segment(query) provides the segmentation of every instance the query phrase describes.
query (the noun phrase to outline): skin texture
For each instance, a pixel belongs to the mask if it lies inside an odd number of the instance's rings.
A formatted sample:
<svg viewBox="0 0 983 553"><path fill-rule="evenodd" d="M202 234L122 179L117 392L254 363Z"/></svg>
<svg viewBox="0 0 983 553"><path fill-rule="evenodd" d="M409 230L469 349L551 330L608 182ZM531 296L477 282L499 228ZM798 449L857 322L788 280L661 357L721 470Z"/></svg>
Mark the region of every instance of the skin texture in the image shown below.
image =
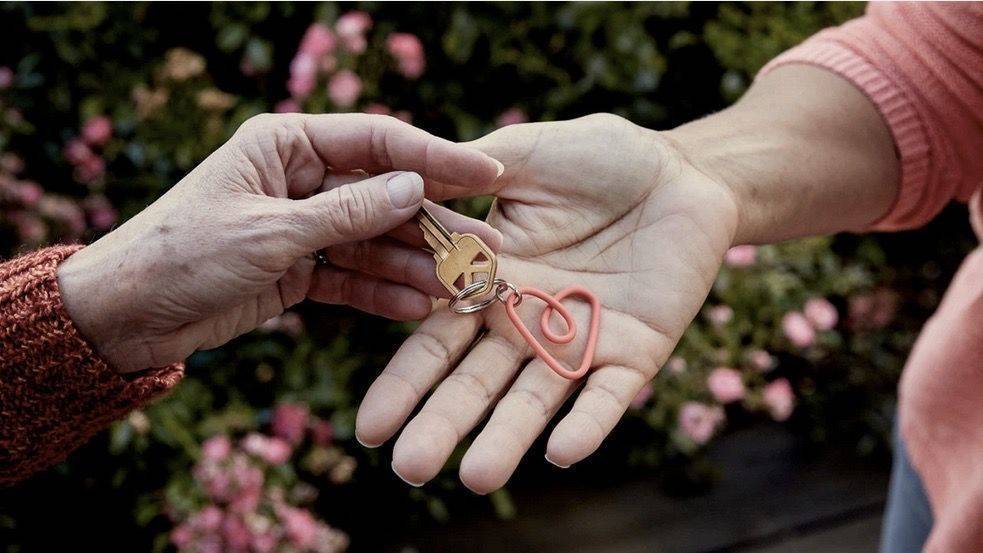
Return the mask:
<svg viewBox="0 0 983 553"><path fill-rule="evenodd" d="M77 327L115 368L124 372L177 363L196 350L216 347L252 329L305 298L353 307L395 319L420 319L431 313L431 295L443 291L432 272L411 269L406 253L424 242L412 219L424 200L424 176L430 194L492 186L502 165L481 152L442 140L389 117L362 115L263 115L246 122L235 135L156 202L99 241L73 255L60 266L58 276L63 301ZM383 235L375 263L388 268L375 275L330 265L316 267L312 252L333 246L353 248L361 241ZM501 242L501 234L484 224L431 205L440 219L452 230L477 233L495 250ZM388 184L396 175L405 180L402 205L393 205Z"/></svg>
<svg viewBox="0 0 983 553"><path fill-rule="evenodd" d="M896 192L897 164L890 136L872 104L849 84L824 70L792 65L768 74L734 107L668 133L651 132L612 115L594 115L572 121L509 126L470 144L504 163L507 169L490 190L498 199L487 221L504 233L499 276L515 283L554 292L572 284L583 284L602 299L601 329L593 371L581 382L565 381L532 355L497 304L478 315L462 316L438 308L406 341L367 393L357 416L356 432L361 443L376 447L401 431L393 452L393 470L407 482L418 486L435 477L458 443L483 424L460 464L460 478L475 493L488 493L504 485L528 449L569 397L578 394L549 437L545 458L557 466L568 467L595 451L624 413L635 394L654 377L705 300L727 249L734 244L774 241L803 235L863 228L888 210ZM551 348L569 368L579 364L585 332L570 345ZM527 326L537 334L542 303L530 298L518 308ZM582 329L589 315L584 303L570 301L569 306Z"/></svg>

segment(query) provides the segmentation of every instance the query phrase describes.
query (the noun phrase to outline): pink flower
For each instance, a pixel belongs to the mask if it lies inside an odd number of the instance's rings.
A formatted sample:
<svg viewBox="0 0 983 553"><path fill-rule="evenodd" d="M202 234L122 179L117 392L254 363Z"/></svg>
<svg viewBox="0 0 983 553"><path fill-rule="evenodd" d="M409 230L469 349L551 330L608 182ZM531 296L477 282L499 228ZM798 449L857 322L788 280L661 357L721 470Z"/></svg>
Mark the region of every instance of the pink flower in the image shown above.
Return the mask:
<svg viewBox="0 0 983 553"><path fill-rule="evenodd" d="M103 115L90 118L86 121L82 129L81 134L82 138L91 146L98 147L104 146L110 139L113 133L111 118Z"/></svg>
<svg viewBox="0 0 983 553"><path fill-rule="evenodd" d="M298 49L299 51L310 55L316 58L322 56L331 52L335 49L337 41L333 31L325 25L320 23L314 23L307 29Z"/></svg>
<svg viewBox="0 0 983 553"><path fill-rule="evenodd" d="M33 206L37 204L43 196L44 192L40 185L32 181L22 181L17 189L17 195L21 204L25 206Z"/></svg>
<svg viewBox="0 0 983 553"><path fill-rule="evenodd" d="M804 315L817 330L824 331L833 329L837 324L839 319L837 310L829 301L823 298L812 298L807 301L804 307Z"/></svg>
<svg viewBox="0 0 983 553"><path fill-rule="evenodd" d="M719 327L723 326L730 322L733 318L734 313L732 308L726 305L720 305L711 307L708 313L708 317L712 325Z"/></svg>
<svg viewBox="0 0 983 553"><path fill-rule="evenodd" d="M101 157L94 155L86 159L75 168L74 176L78 181L86 184L90 184L100 179L105 174L105 162Z"/></svg>
<svg viewBox="0 0 983 553"><path fill-rule="evenodd" d="M365 51L367 44L365 34L371 27L373 22L370 16L366 12L356 10L345 13L338 19L335 25L335 29L341 42L343 48L348 51L355 54L360 54Z"/></svg>
<svg viewBox="0 0 983 553"><path fill-rule="evenodd" d="M766 385L763 391L763 399L773 419L777 421L786 421L794 410L795 402L795 397L788 379L780 378Z"/></svg>
<svg viewBox="0 0 983 553"><path fill-rule="evenodd" d="M342 108L347 108L353 106L362 92L362 81L356 74L349 70L342 70L335 74L328 83L328 96L335 105Z"/></svg>
<svg viewBox="0 0 983 553"><path fill-rule="evenodd" d="M170 534L170 540L173 545L180 550L180 549L184 549L190 546L194 538L194 533L188 524L180 524L173 529Z"/></svg>
<svg viewBox="0 0 983 553"><path fill-rule="evenodd" d="M386 46L389 53L396 59L399 71L404 76L411 79L418 78L423 72L425 68L425 58L423 46L418 37L410 33L393 32L386 38Z"/></svg>
<svg viewBox="0 0 983 553"><path fill-rule="evenodd" d="M761 372L766 372L770 370L774 367L775 361L774 357L766 351L759 349L748 352L747 357L752 367Z"/></svg>
<svg viewBox="0 0 983 553"><path fill-rule="evenodd" d="M48 229L44 222L35 215L25 212L15 212L8 215L8 219L14 224L17 234L21 241L30 244L36 244L42 242L47 236Z"/></svg>
<svg viewBox="0 0 983 553"><path fill-rule="evenodd" d="M889 289L885 288L879 288L872 293L859 295L851 297L848 302L848 321L851 328L855 330L870 330L884 328L894 319L897 310L898 294Z"/></svg>
<svg viewBox="0 0 983 553"><path fill-rule="evenodd" d="M309 419L309 410L307 405L287 403L282 403L276 406L272 415L271 425L273 434L285 440L291 444L295 445L301 442L306 431Z"/></svg>
<svg viewBox="0 0 983 553"><path fill-rule="evenodd" d="M71 138L66 144L63 150L63 155L68 162L73 165L78 165L84 162L94 156L94 154L87 144L83 140L76 138Z"/></svg>
<svg viewBox="0 0 983 553"><path fill-rule="evenodd" d="M254 534L252 540L252 549L258 553L271 553L275 550L279 540L275 534L271 531Z"/></svg>
<svg viewBox="0 0 983 553"><path fill-rule="evenodd" d="M631 408L636 409L642 409L654 393L651 383L646 383L639 391L630 403Z"/></svg>
<svg viewBox="0 0 983 553"><path fill-rule="evenodd" d="M202 445L202 454L204 458L216 461L222 461L228 456L231 450L231 442L227 435L216 435L204 441Z"/></svg>
<svg viewBox="0 0 983 553"><path fill-rule="evenodd" d="M248 551L252 538L248 528L242 518L235 514L229 513L225 517L222 523L222 533L227 551Z"/></svg>
<svg viewBox="0 0 983 553"><path fill-rule="evenodd" d="M13 83L14 77L15 75L12 69L6 66L0 66L0 91L9 88Z"/></svg>
<svg viewBox="0 0 983 553"><path fill-rule="evenodd" d="M707 379L707 385L709 390L716 400L722 403L729 403L743 399L745 392L745 387L740 372L728 367L719 367L711 371Z"/></svg>
<svg viewBox="0 0 983 553"><path fill-rule="evenodd" d="M757 247L752 245L741 245L730 248L724 256L724 263L730 267L739 268L744 268L752 266L756 263L757 255Z"/></svg>
<svg viewBox="0 0 983 553"><path fill-rule="evenodd" d="M334 436L334 428L330 421L319 419L318 418L311 428L312 440L317 446L328 447L332 444Z"/></svg>
<svg viewBox="0 0 983 553"><path fill-rule="evenodd" d="M363 108L362 112L368 114L387 115L391 115L391 109L387 106L383 104L379 103L371 103Z"/></svg>
<svg viewBox="0 0 983 553"><path fill-rule="evenodd" d="M97 230L102 231L108 230L117 222L118 216L117 212L104 196L93 196L85 200L85 205L91 226Z"/></svg>
<svg viewBox="0 0 983 553"><path fill-rule="evenodd" d="M528 122L528 116L521 108L513 107L504 111L497 117L495 125L499 128L515 124L520 124Z"/></svg>
<svg viewBox="0 0 983 553"><path fill-rule="evenodd" d="M223 513L221 509L214 505L208 505L190 518L190 522L193 527L205 531L214 531L219 529L222 523L223 517Z"/></svg>
<svg viewBox="0 0 983 553"><path fill-rule="evenodd" d="M288 461L292 453L292 448L290 444L284 440L275 437L270 438L263 453L263 459L271 465L276 466L282 465Z"/></svg>
<svg viewBox="0 0 983 553"><path fill-rule="evenodd" d="M306 78L312 80L316 78L318 66L317 59L313 56L304 52L299 52L293 59L289 67L289 71L291 78Z"/></svg>
<svg viewBox="0 0 983 553"><path fill-rule="evenodd" d="M286 99L279 102L274 106L274 112L279 113L301 113L302 109L299 103L295 100L291 98L292 99Z"/></svg>
<svg viewBox="0 0 983 553"><path fill-rule="evenodd" d="M284 525L287 537L294 545L300 548L305 548L311 546L314 542L318 527L317 522L309 511L286 506L282 506L278 513Z"/></svg>
<svg viewBox="0 0 983 553"><path fill-rule="evenodd" d="M810 347L815 342L816 332L807 318L801 312L793 311L786 314L783 318L781 323L783 332L790 342L797 347L802 348Z"/></svg>
<svg viewBox="0 0 983 553"><path fill-rule="evenodd" d="M665 366L671 374L679 375L685 372L687 368L687 362L683 357L677 356L670 357Z"/></svg>
<svg viewBox="0 0 983 553"><path fill-rule="evenodd" d="M688 401L682 405L679 415L679 427L683 434L698 445L704 444L711 438L718 427L724 420L724 414L722 409L718 407L712 407L698 402Z"/></svg>

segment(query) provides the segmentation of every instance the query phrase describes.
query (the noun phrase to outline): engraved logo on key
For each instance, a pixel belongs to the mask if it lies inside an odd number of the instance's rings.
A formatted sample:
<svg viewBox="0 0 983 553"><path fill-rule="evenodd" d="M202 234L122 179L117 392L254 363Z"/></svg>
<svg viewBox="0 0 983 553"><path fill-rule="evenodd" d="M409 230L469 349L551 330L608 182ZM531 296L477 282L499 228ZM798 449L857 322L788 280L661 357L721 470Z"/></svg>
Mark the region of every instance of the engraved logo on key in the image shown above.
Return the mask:
<svg viewBox="0 0 983 553"><path fill-rule="evenodd" d="M491 289L497 267L497 263L494 253L477 236L469 234L450 233L426 208L422 208L416 217L427 243L433 250L436 263L436 276L451 294L456 294L463 288L477 281L483 281L485 285L473 295L482 295Z"/></svg>

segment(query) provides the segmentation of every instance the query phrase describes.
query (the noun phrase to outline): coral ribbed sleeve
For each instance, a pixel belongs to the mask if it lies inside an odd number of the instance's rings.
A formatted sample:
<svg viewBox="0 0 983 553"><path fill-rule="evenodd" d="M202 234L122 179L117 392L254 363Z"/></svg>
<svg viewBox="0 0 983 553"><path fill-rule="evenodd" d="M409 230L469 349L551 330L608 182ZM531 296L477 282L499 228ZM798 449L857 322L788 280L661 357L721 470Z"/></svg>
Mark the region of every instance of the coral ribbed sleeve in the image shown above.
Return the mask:
<svg viewBox="0 0 983 553"><path fill-rule="evenodd" d="M111 422L173 387L183 376L183 364L145 371L132 378L125 378L108 366L76 330L61 300L56 274L58 264L81 246L57 246L40 250L0 264L0 484L9 484L62 460L71 452Z"/></svg>
<svg viewBox="0 0 983 553"><path fill-rule="evenodd" d="M901 165L899 191L893 207L872 226L876 230L896 230L920 226L932 218L952 199L966 201L983 182L983 19L983 2L939 3L871 2L865 16L819 33L801 45L786 52L768 64L761 74L784 64L804 63L826 68L849 80L873 101L892 132Z"/></svg>

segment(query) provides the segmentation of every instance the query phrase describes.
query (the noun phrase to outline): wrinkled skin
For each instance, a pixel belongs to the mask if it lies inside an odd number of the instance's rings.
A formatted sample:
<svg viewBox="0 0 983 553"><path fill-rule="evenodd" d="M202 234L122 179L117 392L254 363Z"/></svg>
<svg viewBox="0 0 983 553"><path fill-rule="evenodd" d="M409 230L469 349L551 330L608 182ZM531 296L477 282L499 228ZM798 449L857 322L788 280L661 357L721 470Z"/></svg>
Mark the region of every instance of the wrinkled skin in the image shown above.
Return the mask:
<svg viewBox="0 0 983 553"><path fill-rule="evenodd" d="M406 481L417 486L435 477L458 443L488 417L460 464L460 478L475 493L488 493L504 485L527 450L570 395L581 389L571 409L552 431L545 457L563 468L591 455L614 427L638 391L654 377L705 300L737 226L737 211L731 191L689 164L666 137L611 115L594 115L572 121L509 126L470 144L504 163L507 169L490 191L498 198L487 220L504 234L499 276L517 284L555 292L572 284L582 284L599 296L603 306L600 335L591 373L581 382L566 381L533 356L497 303L479 315L463 316L439 308L410 336L369 390L357 415L357 436L365 445L376 446L393 437L431 388L437 387L418 413L404 427L394 447L393 469ZM549 347L568 368L578 367L587 330L582 330L572 344ZM544 304L530 297L518 307L525 323L542 340L537 323ZM581 329L587 328L588 308L584 302L567 300Z"/></svg>
<svg viewBox="0 0 983 553"><path fill-rule="evenodd" d="M431 313L431 295L442 290L432 272L382 271L382 278L360 271L348 271L333 265L315 267L313 252L334 245L356 243L385 234L378 242L416 248L424 243L412 219L423 202L424 182L417 174L405 173L412 185L406 205L394 205L388 193L388 181L400 171L414 171L427 179L431 192L440 192L444 180L459 188L492 186L501 166L481 152L443 140L387 116L352 115L261 115L250 120L226 143L153 204L92 245L71 256L59 267L59 283L64 301L75 324L117 371L133 371L180 361L198 349L214 348L251 329L305 298L323 302L343 304L396 319L420 319ZM479 234L495 249L501 236L484 223L435 208L437 214L451 229ZM393 248L367 263L399 268L406 262L405 249Z"/></svg>

